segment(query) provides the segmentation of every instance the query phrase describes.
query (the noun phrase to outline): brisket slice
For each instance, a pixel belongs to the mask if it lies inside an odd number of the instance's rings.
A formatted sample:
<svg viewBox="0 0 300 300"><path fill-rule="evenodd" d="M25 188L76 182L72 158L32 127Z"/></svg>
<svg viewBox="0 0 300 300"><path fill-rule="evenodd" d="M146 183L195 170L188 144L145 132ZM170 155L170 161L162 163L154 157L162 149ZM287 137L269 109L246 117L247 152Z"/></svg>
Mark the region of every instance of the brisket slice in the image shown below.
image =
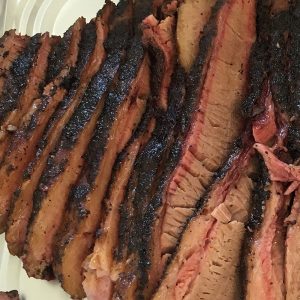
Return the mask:
<svg viewBox="0 0 300 300"><path fill-rule="evenodd" d="M208 21L210 17L211 11L217 0L202 1L194 0L185 0L180 6L178 10L177 31L176 36L177 34L178 51L179 61L186 71L189 71L198 55L199 47L198 42L203 33L203 30Z"/></svg>
<svg viewBox="0 0 300 300"><path fill-rule="evenodd" d="M169 179L161 201L164 205L163 216L160 221L162 226L161 239L161 246L162 254L172 251L186 219L193 211L198 200L211 180L214 172L220 167L226 158L234 140L240 134L242 121L238 112L242 98L245 93L245 88L250 50L255 38L255 3L235 0L225 3L217 14L215 26L216 35L211 46L211 56L202 89L194 83L194 88L188 96L197 99L197 105L191 121L191 126L187 137L182 145L181 158ZM190 80L193 80L193 69L190 75Z"/></svg>
<svg viewBox="0 0 300 300"><path fill-rule="evenodd" d="M99 119L95 132L85 155L84 167L69 197L68 207L59 233L57 238L56 257L54 264L55 273L61 280L63 288L73 297L78 298L85 297L81 284L83 280L82 275L82 264L94 243L95 233L100 222L102 201L111 177L112 169L118 154L123 150L143 115L149 95L149 83L150 75L148 58L144 52L140 37L133 39L124 64L120 68L119 77L107 98L102 114Z"/></svg>
<svg viewBox="0 0 300 300"><path fill-rule="evenodd" d="M171 263L167 269L164 277L154 299L240 299L240 291L238 283L238 269L244 233L244 224L247 220L249 215L253 185L252 177L256 169L250 161L252 143L247 140L244 144L235 146L228 161L215 177L215 181L201 200L205 205L191 220L187 226L180 241L176 252L171 259Z"/></svg>
<svg viewBox="0 0 300 300"><path fill-rule="evenodd" d="M24 67L24 74L18 76L15 71L11 72L12 78L8 78L7 84L11 80L11 84L19 84L22 79L26 82L22 89L18 94L13 93L12 95L14 102L8 107L3 105L2 109L6 111L4 118L2 118L0 129L0 135L1 139L0 144L0 160L2 160L9 145L12 138L11 131L16 131L20 125L22 118L27 112L35 99L41 97L45 77L47 70L47 60L53 44L57 43L57 39L48 37L50 35L46 33L39 39L39 48L34 51L33 59L30 59L31 63L28 63L28 72L26 72ZM21 65L17 65L18 70L26 65L24 57ZM17 59L13 64L13 66L19 60ZM5 96L4 102L8 100ZM21 53L20 58L24 55ZM1 104L0 109L1 111Z"/></svg>
<svg viewBox="0 0 300 300"><path fill-rule="evenodd" d="M78 177L83 166L84 161L83 156L92 137L99 116L103 108L106 96L106 92L115 77L125 53L125 49L131 32L131 25L132 5L130 1L121 1L118 6L113 15L113 22L111 31L105 43L105 47L108 54L106 59L101 68L92 79L82 100L69 121L66 125L51 155L49 156L46 167L41 177L38 188L34 193L33 212L31 217L27 240L25 247L25 254L23 258L24 266L30 276L40 277L45 277L49 272L53 257L54 238L62 220L66 204L71 187L75 184Z"/></svg>
<svg viewBox="0 0 300 300"><path fill-rule="evenodd" d="M155 168L160 165L152 163L143 168L148 171L141 181L140 177L138 187L133 189L135 193L133 202L135 217L130 217L131 213L130 209L126 209L123 213L126 225L121 223L124 229L120 229L121 234L130 236L129 247L132 254L125 256L128 262L126 275L130 274L134 277L138 276L141 290L145 289L150 291L156 286L162 272L169 253L173 251L174 247L187 219L192 215L199 199L213 178L213 174L225 161L234 140L240 134L241 124L241 119L236 116L245 88L249 51L253 42L255 33L254 25L255 6L253 2L234 1L228 2L218 1L214 8L211 19L205 30L199 45L199 55L188 77L186 97L175 135L172 139L176 141L169 149L160 173ZM163 136L156 145L165 144L167 139ZM152 171L158 177L149 184ZM234 26L238 20L240 26L237 31ZM147 157L140 161L144 165ZM224 79L228 84L223 84Z"/></svg>
<svg viewBox="0 0 300 300"><path fill-rule="evenodd" d="M170 103L165 97L166 82L170 82L172 79L165 76L171 77L174 67L170 63L175 64L174 60L175 52L174 38L174 17L168 17L159 23L153 21L153 16L144 20L144 40L148 45L152 59L152 74L160 74L157 70L161 70L162 66L166 73L158 78L164 77L164 80L158 81L155 75L153 76L151 81L152 101L157 104L160 110L157 114L157 120L155 129L149 141L143 150L138 155L130 179L124 199L121 205L121 214L120 227L117 233L119 235L118 252L118 260L122 259L121 265L125 266L126 262L126 253L128 240L133 230L131 227L131 216L133 217L135 209L139 211L138 200L142 204L145 197L151 188L152 181L156 177L157 169L160 173L161 163L165 159L169 146L172 141L172 134L178 113L184 94L184 84L185 80L182 68L178 67L173 84L173 96ZM161 110L161 104L163 100L168 106L167 111ZM114 262L119 265L118 261ZM121 268L117 267L118 271Z"/></svg>
<svg viewBox="0 0 300 300"><path fill-rule="evenodd" d="M285 299L289 300L298 299L300 296L300 289L298 277L299 271L300 262L299 258L300 244L300 226L299 228L300 220L300 208L299 204L300 194L299 195L300 190L298 189L295 194L294 200L290 215L288 217L285 221L285 224L288 225L286 241L285 242L286 249L285 256L285 277L286 297Z"/></svg>
<svg viewBox="0 0 300 300"><path fill-rule="evenodd" d="M153 110L148 103L148 108L142 121L134 135L125 150L119 156L115 165L109 189L107 195L107 199L105 199L102 219L99 231L99 237L96 241L93 251L87 258L84 263L84 276L83 287L88 298L92 300L108 300L112 296L113 280L114 274L111 274L111 270L114 260L114 250L117 246L118 242L118 229L120 218L120 212L119 210L121 202L124 198L127 185L136 159L138 154L143 148L151 136L155 125L155 120L152 114Z"/></svg>
<svg viewBox="0 0 300 300"><path fill-rule="evenodd" d="M108 33L108 19L114 9L114 5L110 2L108 2L95 21L88 24L84 29L81 42L79 46L79 57L74 76L76 79L73 83L70 90L65 98L60 104L51 118L39 143L34 158L27 167L24 173L21 185L15 192L13 202L13 208L9 218L8 228L6 231L6 241L11 254L21 256L24 244L26 238L28 222L32 211L32 202L33 194L38 185L39 179L46 164L48 156L53 149L63 129L79 104L90 80L100 67L106 55L103 45Z"/></svg>
<svg viewBox="0 0 300 300"><path fill-rule="evenodd" d="M48 121L58 105L62 100L65 93L64 89L58 86L65 80L69 73L66 71L71 69L72 65L65 65L59 77L45 87L41 98L34 101L28 113L22 118L22 124L18 130L14 135L6 153L6 155L0 167L0 185L3 192L0 196L0 231L3 232L7 225L7 219L11 204L12 196L19 185L21 181L23 173L28 164L34 156L34 150L46 126ZM79 19L72 28L72 37L66 61L68 64L71 60L76 64L78 53L78 46L81 36L81 29L84 24L84 19ZM62 43L65 42L63 38Z"/></svg>
<svg viewBox="0 0 300 300"><path fill-rule="evenodd" d="M283 184L273 181L267 186L263 188L269 192L269 196L264 203L261 199L257 199L259 203L265 209L259 209L253 213L263 212L263 216L260 224L256 226L254 231L248 234L246 257L246 264L247 268L246 275L246 290L245 299L285 299L284 272L284 244L285 230L283 225L289 198L283 195ZM254 193L260 192L259 190Z"/></svg>

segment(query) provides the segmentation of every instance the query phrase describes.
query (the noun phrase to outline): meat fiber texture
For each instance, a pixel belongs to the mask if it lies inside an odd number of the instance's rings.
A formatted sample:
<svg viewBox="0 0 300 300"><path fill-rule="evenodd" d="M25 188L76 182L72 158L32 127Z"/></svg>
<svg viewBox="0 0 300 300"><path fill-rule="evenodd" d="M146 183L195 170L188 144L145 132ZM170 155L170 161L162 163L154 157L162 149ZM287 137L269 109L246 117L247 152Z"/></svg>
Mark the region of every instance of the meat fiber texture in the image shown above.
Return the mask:
<svg viewBox="0 0 300 300"><path fill-rule="evenodd" d="M6 231L7 246L12 254L20 257L29 276L49 280L56 277L67 292L76 299L108 300L155 299L185 300L204 299L294 300L300 298L299 270L300 204L300 1L276 0L268 1L232 0L120 0L117 6L108 0L103 9L87 24L81 17L68 29L62 38L39 33L32 37L19 35L13 30L6 32L0 41L0 232ZM18 299L18 294L14 292L0 293L0 299Z"/></svg>

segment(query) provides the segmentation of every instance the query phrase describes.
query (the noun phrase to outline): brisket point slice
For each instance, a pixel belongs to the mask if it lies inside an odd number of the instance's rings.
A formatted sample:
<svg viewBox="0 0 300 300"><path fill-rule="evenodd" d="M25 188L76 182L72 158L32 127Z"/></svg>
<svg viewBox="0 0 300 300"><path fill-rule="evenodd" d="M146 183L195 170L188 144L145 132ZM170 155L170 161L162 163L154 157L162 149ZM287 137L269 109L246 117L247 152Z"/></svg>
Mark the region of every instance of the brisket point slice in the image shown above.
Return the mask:
<svg viewBox="0 0 300 300"><path fill-rule="evenodd" d="M63 130L60 138L56 145L54 150L48 159L46 167L41 177L38 188L35 192L34 197L33 212L31 217L27 240L25 247L25 254L23 258L24 266L30 276L43 277L49 268L53 260L53 253L54 239L63 217L65 207L71 188L76 182L84 163L84 155L97 123L97 120L102 111L106 97L106 92L115 77L125 53L124 54L130 34L132 8L130 3L121 2L113 14L112 28L105 43L105 47L108 54L106 59L103 64L102 68L98 71L91 81L82 100L69 121Z"/></svg>

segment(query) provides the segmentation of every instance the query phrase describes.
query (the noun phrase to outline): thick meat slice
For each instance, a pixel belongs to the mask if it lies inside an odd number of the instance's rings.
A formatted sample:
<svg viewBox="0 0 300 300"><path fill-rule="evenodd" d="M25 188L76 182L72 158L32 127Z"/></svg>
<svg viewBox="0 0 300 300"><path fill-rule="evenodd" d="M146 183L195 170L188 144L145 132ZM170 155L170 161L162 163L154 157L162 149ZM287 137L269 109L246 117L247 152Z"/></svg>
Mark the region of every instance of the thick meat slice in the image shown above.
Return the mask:
<svg viewBox="0 0 300 300"><path fill-rule="evenodd" d="M13 291L7 292L0 292L0 300L19 300L19 296L18 291L14 290Z"/></svg>
<svg viewBox="0 0 300 300"><path fill-rule="evenodd" d="M111 182L108 194L108 198L104 201L105 205L105 209L100 228L101 231L100 236L96 241L93 251L85 261L84 268L85 269L83 286L88 299L108 300L112 295L112 284L113 278L110 277L111 270L114 259L114 250L118 243L118 228L120 217L120 212L119 210L121 202L125 195L125 191L134 165L135 160L139 152L150 137L155 125L155 121L151 112L152 109L148 109L145 117L131 141L123 153L119 156Z"/></svg>
<svg viewBox="0 0 300 300"><path fill-rule="evenodd" d="M79 19L68 32L72 32L70 42L63 39L61 43L67 43L70 47L65 54L65 64L57 78L45 87L42 97L34 101L29 111L24 117L22 121L22 125L15 134L5 156L0 168L0 187L3 192L0 196L0 230L2 233L7 225L7 219L11 204L12 196L19 185L24 171L28 164L34 156L34 150L46 126L48 121L58 105L62 100L66 91L58 86L63 82L70 73L70 69L74 67L77 60L79 44L81 36L81 30L85 23L83 19Z"/></svg>
<svg viewBox="0 0 300 300"><path fill-rule="evenodd" d="M28 47L33 47L38 44L39 44L38 49L31 48L32 57L24 57L26 50L19 56L13 64L12 69L8 78L6 86L9 83L15 86L17 85L21 88L18 92L14 89L9 90L9 97L13 97L11 101L5 96L6 90L4 92L4 97L1 101L10 105L8 106L0 104L0 109L4 114L2 119L1 117L0 136L0 162L3 158L6 150L12 138L10 131L16 131L20 124L24 115L25 115L35 99L39 98L41 95L47 69L48 65L48 57L53 44L58 40L54 38L50 38L48 34L45 34L40 38L39 43L34 42L29 42ZM22 67L23 69L22 73L19 72ZM19 73L15 72L17 68ZM19 59L23 59L20 62Z"/></svg>
<svg viewBox="0 0 300 300"><path fill-rule="evenodd" d="M245 72L241 72L241 63L246 69L251 45L255 37L254 23L255 19L255 6L253 2L236 1L225 2L219 0L214 7L212 15L199 44L199 54L193 67L187 78L187 86L185 100L183 105L170 109L171 115L175 116L176 132L169 134L175 128L162 122L148 144L137 160L133 175L128 187L127 203L123 205L120 226L119 248L117 253L120 261L126 262L126 267L121 267L122 271L126 270L125 276L120 276L119 283L124 282L123 278L132 278L132 287L138 279L139 290L146 297L156 286L161 276L167 258L174 248L180 233L186 221L192 214L201 195L212 180L213 174L225 161L235 138L240 132L241 120L234 115L240 104L245 87L246 76ZM124 284L120 284L122 290L118 291L117 295L124 295L126 289ZM174 88L178 93L180 85L174 76ZM240 22L239 28L240 32L234 32L233 27L236 22ZM178 101L182 95L174 93L170 99L175 95L174 101ZM224 89L224 77L228 82L228 88ZM240 50L237 57L236 47ZM180 112L176 117L178 107Z"/></svg>
<svg viewBox="0 0 300 300"><path fill-rule="evenodd" d="M30 39L26 36L21 36L16 34L15 30L11 30L7 32L6 32L0 41L0 94L2 94L3 87L5 83L7 75L7 73L15 60L25 48L26 47L29 40Z"/></svg>
<svg viewBox="0 0 300 300"><path fill-rule="evenodd" d="M72 189L66 214L57 238L56 257L54 268L56 275L61 279L63 288L73 297L78 298L85 297L81 284L83 280L82 275L82 264L84 259L88 254L94 242L95 233L100 222L102 201L111 177L112 169L118 154L123 150L143 115L149 95L149 81L150 77L148 57L144 55L144 50L139 37L131 41L132 45L128 51L125 64L121 66L119 77L113 90L111 90L105 104L103 112L98 122L93 138L90 143L85 158L84 167L76 184Z"/></svg>
<svg viewBox="0 0 300 300"><path fill-rule="evenodd" d="M300 287L298 277L300 265L300 259L299 255L300 247L300 202L300 192L298 189L295 194L294 202L292 208L291 213L285 222L288 225L286 241L285 242L286 249L285 258L285 278L286 296L286 300L300 299Z"/></svg>
<svg viewBox="0 0 300 300"><path fill-rule="evenodd" d="M289 199L283 195L283 187L281 183L275 182L271 182L268 187L263 187L269 191L269 196L265 203L260 201L260 205L265 207L261 224L257 227L253 233L249 235L249 240L247 246L247 268L245 297L250 300L259 299L277 300L281 299L285 299L284 272L284 240L285 232L283 224Z"/></svg>
<svg viewBox="0 0 300 300"><path fill-rule="evenodd" d="M74 77L78 78L73 84L68 94L56 111L49 122L45 131L38 145L34 158L25 171L22 182L20 186L15 193L13 203L13 209L10 215L8 227L6 231L6 241L11 254L20 256L23 250L23 246L26 238L27 228L32 209L32 202L33 194L38 185L39 179L45 167L49 154L53 149L64 127L71 117L81 100L89 82L101 65L105 57L104 42L108 32L108 19L114 7L110 1L103 9L95 21L88 24L84 29L79 54L78 63L75 71L76 75Z"/></svg>
<svg viewBox="0 0 300 300"><path fill-rule="evenodd" d="M193 64L198 54L199 49L198 42L203 33L203 30L209 19L211 14L211 9L215 4L217 0L185 0L180 6L178 10L177 31L177 41L179 54L179 58L180 64L184 67L186 71L189 71Z"/></svg>
<svg viewBox="0 0 300 300"><path fill-rule="evenodd" d="M125 49L131 32L131 25L132 5L126 1L121 1L113 15L114 20L106 44L108 55L102 67L93 78L80 104L75 111L72 117L63 130L61 136L56 145L54 150L48 159L46 167L41 177L39 186L34 195L33 213L31 217L31 223L28 232L27 242L25 248L25 254L23 258L24 266L29 276L34 276L40 278L46 276L53 259L53 250L54 238L62 220L65 207L71 187L75 184L78 177L83 166L84 161L83 156L86 151L89 142L92 137L98 118L101 113L104 103L107 90L114 78L118 70L125 53Z"/></svg>
<svg viewBox="0 0 300 300"><path fill-rule="evenodd" d="M203 88L192 96L198 97L197 110L193 117L191 128L183 146L181 159L171 177L163 197L165 205L165 212L162 225L161 246L164 251L168 251L172 249L186 219L191 213L197 202L212 178L213 174L225 160L233 141L240 133L242 121L236 112L240 105L245 89L248 62L251 46L255 38L255 5L254 1L233 0L225 3L218 13L216 27L217 33L211 49L211 57Z"/></svg>
<svg viewBox="0 0 300 300"><path fill-rule="evenodd" d="M253 167L249 162L250 149L247 145L244 150L238 150L229 162L231 166L227 172L227 165L219 175L224 177L217 180L210 192L203 200L206 204L203 209L191 221L188 225L179 244L178 249L154 298L155 299L224 299L239 299L238 269L244 233L244 223L248 218L250 212L253 183L251 177L253 173Z"/></svg>

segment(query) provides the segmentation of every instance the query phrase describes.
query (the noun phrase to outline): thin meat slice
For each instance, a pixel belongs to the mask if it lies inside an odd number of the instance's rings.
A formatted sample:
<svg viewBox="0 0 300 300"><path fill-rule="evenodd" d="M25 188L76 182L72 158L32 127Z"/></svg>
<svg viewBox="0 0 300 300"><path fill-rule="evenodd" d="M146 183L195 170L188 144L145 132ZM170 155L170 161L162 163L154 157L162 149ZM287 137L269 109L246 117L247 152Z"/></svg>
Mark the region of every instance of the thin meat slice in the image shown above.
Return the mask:
<svg viewBox="0 0 300 300"><path fill-rule="evenodd" d="M185 0L178 9L177 32L176 31L180 65L181 64L184 67L186 71L189 71L198 55L199 48L198 46L198 42L203 33L203 30L208 21L210 17L212 8L215 4L217 0Z"/></svg>
<svg viewBox="0 0 300 300"><path fill-rule="evenodd" d="M77 182L73 188L69 198L68 207L57 239L55 252L57 257L54 262L54 270L57 276L61 279L63 288L73 297L78 298L85 297L81 284L83 280L82 275L82 265L84 258L88 255L93 244L95 233L100 222L102 201L111 177L112 169L118 154L122 151L143 116L149 95L149 83L150 75L148 58L145 53L139 36L131 41L131 45L127 55L125 64L121 66L119 78L107 98L102 114L99 119L93 138L90 143L85 158L84 167Z"/></svg>
<svg viewBox="0 0 300 300"><path fill-rule="evenodd" d="M24 71L21 78L20 75L16 75L11 79L7 78L8 82L11 80L12 84L20 84L22 79L26 81L24 87L18 94L14 93L12 96L16 102L11 104L5 115L1 120L0 133L0 160L2 160L5 154L5 152L12 138L11 131L16 131L20 125L22 118L27 112L35 99L39 98L41 95L43 85L47 71L48 63L48 57L53 45L58 42L56 38L50 38L46 32L40 39L39 43L40 45L38 50L35 50L36 53L31 63L28 63L28 73ZM15 65L18 59L13 63L13 69L17 67L20 71L20 64ZM23 57L22 65L24 68L25 59ZM6 99L3 99L4 103L10 101ZM11 74L17 74L14 70ZM24 52L20 56L21 59L24 53ZM27 76L26 80L24 76ZM18 80L18 82L14 81Z"/></svg>
<svg viewBox="0 0 300 300"><path fill-rule="evenodd" d="M288 226L286 239L285 244L286 251L285 252L285 276L286 298L284 298L288 300L299 299L300 295L300 289L298 277L300 264L299 254L300 248L300 201L300 193L299 188L295 194L294 202L292 208L291 212L285 222Z"/></svg>
<svg viewBox="0 0 300 300"><path fill-rule="evenodd" d="M281 183L272 181L266 188L269 192L269 196L264 203L259 204L264 207L261 224L255 228L254 233L249 235L249 240L247 245L248 249L246 258L247 262L245 299L268 299L272 300L285 299L284 272L284 241L285 231L283 225L284 219L289 202L289 198L283 195L283 187Z"/></svg>
<svg viewBox="0 0 300 300"><path fill-rule="evenodd" d="M0 196L0 231L3 232L7 225L7 220L11 205L12 195L19 185L21 181L23 173L28 164L34 156L34 150L40 139L48 121L65 94L65 90L59 87L63 80L68 76L71 69L75 64L77 60L79 44L81 36L81 30L84 24L84 19L79 19L68 32L72 32L70 43L63 39L61 43L67 43L70 47L65 54L66 58L66 63L60 73L59 77L45 87L41 98L34 101L28 113L22 118L22 124L14 136L3 161L0 167L0 187L3 192Z"/></svg>
<svg viewBox="0 0 300 300"><path fill-rule="evenodd" d="M231 167L225 166L220 172L221 179L217 179L208 193L202 200L206 203L203 208L188 224L182 237L175 255L173 257L160 286L153 299L232 299L240 299L240 293L238 279L238 269L244 235L244 223L248 220L251 204L251 196L254 185L251 177L255 174L256 169L249 161L251 154L251 147L245 145L243 149L237 148L228 162Z"/></svg>
<svg viewBox="0 0 300 300"><path fill-rule="evenodd" d="M53 149L64 127L71 117L81 100L89 82L100 67L106 56L103 44L106 38L108 31L108 19L114 9L114 5L109 1L100 13L95 22L93 21L84 28L80 45L79 56L75 72L76 79L66 97L51 118L43 135L38 145L34 158L25 170L22 182L19 188L15 191L13 202L13 208L9 218L9 223L6 232L6 239L9 250L11 254L20 256L22 253L27 231L27 226L32 210L32 204L33 194L38 185L41 174L45 167L49 154Z"/></svg>
<svg viewBox="0 0 300 300"><path fill-rule="evenodd" d="M153 88L160 89L159 94L157 91L153 91L153 94L157 95L155 100L160 108L166 110L168 106L168 91L170 84L171 80L171 76L174 70L175 52L173 48L175 44L173 32L174 32L175 18L173 17L168 17L160 22L152 15L151 15L143 21L143 38L144 44L148 46L155 53L155 57L159 59L159 63L155 65L156 67L152 69L152 75L159 84L153 85L152 84ZM163 65L165 68L162 70Z"/></svg>
<svg viewBox="0 0 300 300"><path fill-rule="evenodd" d="M84 277L83 286L88 299L97 299L102 300L109 299L112 295L112 290L113 274L110 275L114 259L114 250L118 243L118 228L120 217L120 212L119 210L122 199L124 199L126 188L137 156L150 137L156 122L151 115L151 108L146 113L145 117L131 141L122 154L118 158L108 193L108 197L104 200L105 207L100 228L101 232L100 236L96 241L93 251L86 259L84 263Z"/></svg>
<svg viewBox="0 0 300 300"><path fill-rule="evenodd" d="M54 238L62 221L66 203L72 186L75 184L83 166L84 160L83 156L86 151L89 142L92 137L98 118L102 111L106 96L106 92L116 75L125 53L125 48L131 33L131 28L132 5L126 1L121 1L112 16L113 20L112 28L105 44L106 45L107 57L102 67L96 74L91 81L83 98L73 115L63 130L61 136L47 162L46 167L41 177L38 188L35 192L33 202L33 212L31 217L27 240L25 247L25 254L23 257L24 266L29 276L33 276L41 278L47 275L51 269L50 266L53 260L53 254Z"/></svg>

